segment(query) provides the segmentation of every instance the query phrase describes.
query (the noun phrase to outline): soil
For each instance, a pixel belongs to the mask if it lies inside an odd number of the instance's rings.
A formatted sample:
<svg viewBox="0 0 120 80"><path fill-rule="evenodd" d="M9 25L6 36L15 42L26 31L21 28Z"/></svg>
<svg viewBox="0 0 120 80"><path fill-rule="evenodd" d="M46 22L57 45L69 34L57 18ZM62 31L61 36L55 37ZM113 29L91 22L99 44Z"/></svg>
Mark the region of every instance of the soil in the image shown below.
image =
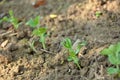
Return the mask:
<svg viewBox="0 0 120 80"><path fill-rule="evenodd" d="M22 23L17 30L13 28L13 27L10 23L4 22L0 24L0 76L0 80L120 80L116 75L109 75L106 70L108 67L112 66L109 62L106 56L100 55L100 51L111 44L114 44L120 41L120 1L118 0L47 0L46 4L44 5L39 6L38 8L34 8L32 5L33 0L4 0L0 0L0 18L1 18L7 15L8 17L8 12L9 10L13 10L16 17L22 21ZM81 41L87 41L87 44L81 53L82 56L79 55L80 62L79 63L82 69L78 69L76 65L72 62L68 62L67 59L68 53L61 44L62 39L67 38L68 37L71 39L73 43L77 41L78 39ZM31 27L25 25L25 22L32 18L39 16L37 15L41 16L40 25L43 26L47 27L47 31L48 35L46 38L46 50L43 49L41 43L38 41L38 37L32 35L32 28L29 28ZM37 51L36 53L30 46L29 43L31 43L33 40L35 41L35 45L34 46ZM98 17L94 14L99 11L101 13ZM56 15L56 17L50 17L51 13Z"/></svg>

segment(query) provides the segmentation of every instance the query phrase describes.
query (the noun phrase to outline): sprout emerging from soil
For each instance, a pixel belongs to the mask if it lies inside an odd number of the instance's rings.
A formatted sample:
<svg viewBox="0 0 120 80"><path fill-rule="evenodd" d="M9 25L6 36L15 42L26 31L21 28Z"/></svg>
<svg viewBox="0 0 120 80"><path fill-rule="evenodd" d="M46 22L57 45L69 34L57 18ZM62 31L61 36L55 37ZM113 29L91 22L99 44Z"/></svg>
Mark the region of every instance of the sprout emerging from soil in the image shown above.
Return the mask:
<svg viewBox="0 0 120 80"><path fill-rule="evenodd" d="M39 37L40 37L39 42L41 42L44 50L45 49L46 49L45 43L45 39L47 30L45 27L40 27L42 28L36 29L33 31L33 35L35 35Z"/></svg>
<svg viewBox="0 0 120 80"><path fill-rule="evenodd" d="M12 24L15 29L17 29L18 28L20 24L18 19L15 17L14 16L13 11L11 9L9 12L9 17L6 16L1 19L0 22L0 23L4 21L9 22Z"/></svg>
<svg viewBox="0 0 120 80"><path fill-rule="evenodd" d="M63 46L68 50L69 54L68 59L66 60L71 61L72 61L76 64L79 69L80 69L79 60L78 56L77 55L82 47L86 45L86 43L85 42L77 44L77 47L75 51L73 48L73 46L71 40L69 38L65 38L63 42L62 43Z"/></svg>
<svg viewBox="0 0 120 80"><path fill-rule="evenodd" d="M97 18L101 16L103 14L99 11L98 10L95 14L95 15Z"/></svg>
<svg viewBox="0 0 120 80"><path fill-rule="evenodd" d="M27 25L28 25L33 28L34 28L33 33L32 31L33 35L40 37L39 40L39 42L41 42L44 50L45 49L46 49L45 43L45 39L47 31L48 30L44 27L40 27L40 22L39 24L40 20L40 16L38 16L34 19L31 18L26 24Z"/></svg>

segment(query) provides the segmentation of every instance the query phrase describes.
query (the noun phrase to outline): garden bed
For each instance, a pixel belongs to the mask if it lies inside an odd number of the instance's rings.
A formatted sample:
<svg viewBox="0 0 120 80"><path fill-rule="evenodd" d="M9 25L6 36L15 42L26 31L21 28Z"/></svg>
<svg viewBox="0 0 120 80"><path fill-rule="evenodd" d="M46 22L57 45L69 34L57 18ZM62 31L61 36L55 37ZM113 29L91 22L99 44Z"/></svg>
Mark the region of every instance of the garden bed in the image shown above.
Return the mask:
<svg viewBox="0 0 120 80"><path fill-rule="evenodd" d="M118 0L104 0L106 1L100 0L47 0L45 5L42 5L36 8L34 8L29 0L6 0L3 4L1 0L0 5L0 19L1 19L5 16L9 16L8 12L10 11L8 10L13 10L15 17L17 17L21 23L17 30L10 23L6 22L1 23L0 26L0 80L119 80L119 78L115 75L109 75L106 70L108 67L112 66L108 60L106 56L100 55L100 51L112 44L114 44L120 41L120 1ZM79 63L81 68L79 69L74 62L69 62L67 61L68 53L66 49L61 45L61 42L66 38L70 38L73 44L78 40L87 42L86 46L80 51L78 56L79 60ZM26 22L32 18L36 18L34 17L39 16L41 17L40 22L40 26L45 27L47 28L47 32L48 36L46 38L46 49L43 49L42 45L39 41L39 37L32 35L33 28L32 28L27 25L25 25ZM32 49L29 43L32 43L32 41L35 41L34 45L35 51ZM101 12L98 15L97 12ZM52 17L50 16L53 15Z"/></svg>

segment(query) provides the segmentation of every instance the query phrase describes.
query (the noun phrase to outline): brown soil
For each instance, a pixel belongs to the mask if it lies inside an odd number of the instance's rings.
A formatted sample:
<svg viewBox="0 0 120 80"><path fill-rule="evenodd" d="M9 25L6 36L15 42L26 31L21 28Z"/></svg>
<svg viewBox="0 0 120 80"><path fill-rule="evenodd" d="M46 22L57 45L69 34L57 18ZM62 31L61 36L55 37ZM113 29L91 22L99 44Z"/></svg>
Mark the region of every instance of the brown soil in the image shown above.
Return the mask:
<svg viewBox="0 0 120 80"><path fill-rule="evenodd" d="M0 76L0 80L120 80L114 76L116 75L111 75L107 74L106 69L107 67L111 66L111 65L107 59L107 57L100 55L100 51L104 48L111 44L113 44L119 41L120 39L120 1L118 0L47 0L46 4L37 8L35 8L31 5L31 1L29 0L6 0L6 1L2 3L2 0L0 0L0 18L1 18L7 14L9 10L13 10L15 14L15 16L21 20L22 20L22 24L20 25L19 29L15 30L10 24L5 22L1 24L0 25ZM78 39L82 41L84 40L88 43L82 53L83 57L79 56L80 60L81 69L79 70L76 65L72 62L68 62L67 59L67 53L60 43L66 37L72 38L71 39L73 43L74 42ZM46 26L48 30L49 35L46 39L46 43L47 49L45 50L42 49L42 45L38 41L38 37L34 36L31 35L32 30L29 26L24 25L26 21L39 15L42 17L41 21L41 26ZM37 51L37 52L33 51L29 45L33 39L34 41L35 39L35 47ZM95 14L98 10L102 14L98 17L95 16ZM50 14L55 14L58 16L54 18L50 18Z"/></svg>

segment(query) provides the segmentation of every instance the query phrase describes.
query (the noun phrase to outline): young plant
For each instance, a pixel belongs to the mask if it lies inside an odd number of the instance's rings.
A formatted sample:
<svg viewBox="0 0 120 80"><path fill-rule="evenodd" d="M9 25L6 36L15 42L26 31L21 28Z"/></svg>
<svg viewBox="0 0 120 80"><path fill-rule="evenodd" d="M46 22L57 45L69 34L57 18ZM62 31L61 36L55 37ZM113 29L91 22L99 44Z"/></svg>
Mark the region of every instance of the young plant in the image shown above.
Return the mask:
<svg viewBox="0 0 120 80"><path fill-rule="evenodd" d="M102 13L99 11L98 10L95 14L95 15L97 18L101 16Z"/></svg>
<svg viewBox="0 0 120 80"><path fill-rule="evenodd" d="M71 40L68 38L64 39L64 41L62 43L63 46L67 49L68 49L69 55L67 60L69 61L73 61L77 66L80 70L79 59L77 55L82 47L87 44L82 43L77 45L77 47L75 51L72 47L73 46Z"/></svg>
<svg viewBox="0 0 120 80"><path fill-rule="evenodd" d="M14 16L13 11L11 9L9 12L9 17L6 16L1 19L0 22L0 23L4 21L9 22L12 24L15 29L17 29L18 28L20 24L18 19L15 17Z"/></svg>
<svg viewBox="0 0 120 80"><path fill-rule="evenodd" d="M120 64L120 42L114 45L111 45L107 48L103 49L101 52L102 55L107 55L108 57L108 61L109 59L110 63L114 65L116 67L109 67L107 70L108 73L111 74L117 74L119 78L120 76L120 66L119 68Z"/></svg>
<svg viewBox="0 0 120 80"><path fill-rule="evenodd" d="M41 37L39 39L39 42L41 42L44 50L45 49L46 49L45 43L45 39L47 31L48 30L44 27L40 27L40 22L39 24L40 20L40 16L37 16L35 19L31 19L25 24L28 25L33 28L34 28L33 33L32 31L33 35L39 36L37 37Z"/></svg>
<svg viewBox="0 0 120 80"><path fill-rule="evenodd" d="M45 27L43 27L33 30L33 35L35 35L39 37L40 37L39 40L39 42L41 42L44 50L45 49L46 49L45 43L45 39L47 30Z"/></svg>

